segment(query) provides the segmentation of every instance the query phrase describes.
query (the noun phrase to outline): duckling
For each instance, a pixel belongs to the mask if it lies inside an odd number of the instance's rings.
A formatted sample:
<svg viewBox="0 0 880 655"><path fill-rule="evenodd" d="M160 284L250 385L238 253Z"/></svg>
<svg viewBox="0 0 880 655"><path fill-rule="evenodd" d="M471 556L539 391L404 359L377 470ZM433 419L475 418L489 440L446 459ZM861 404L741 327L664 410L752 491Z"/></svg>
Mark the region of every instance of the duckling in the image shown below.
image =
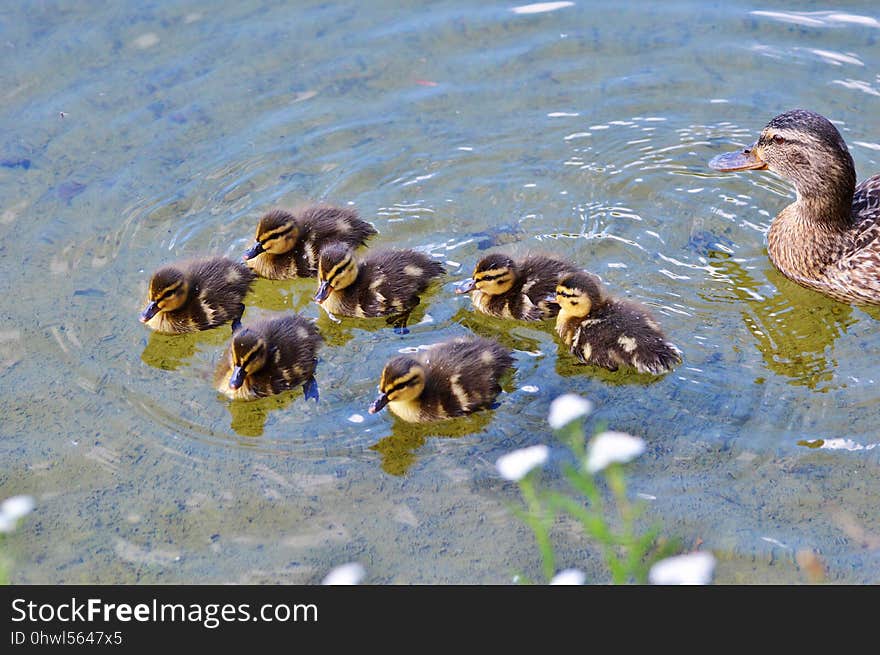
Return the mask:
<svg viewBox="0 0 880 655"><path fill-rule="evenodd" d="M369 238L377 233L373 226L359 218L356 210L327 205L318 205L308 207L296 213L278 208L271 210L262 216L256 230L256 243L243 254L243 260L261 277L278 280L300 277L314 277L317 272L317 261L321 247L328 242L341 242L355 248L364 244Z"/></svg>
<svg viewBox="0 0 880 655"><path fill-rule="evenodd" d="M531 255L518 262L503 254L489 254L478 262L470 279L464 281L455 291L459 294L470 293L473 307L484 314L498 317L529 321L537 321L555 317L560 309L555 300L555 289L560 276L565 273L578 272L579 268L562 260L540 255Z"/></svg>
<svg viewBox="0 0 880 655"><path fill-rule="evenodd" d="M770 170L793 182L797 193L796 201L781 210L771 223L768 235L768 252L772 263L782 274L797 283L841 301L856 304L880 304L880 173L856 185L856 175L853 160L837 128L826 118L812 111L795 109L774 117L765 127L754 145L741 151L715 156L708 165L718 171Z"/></svg>
<svg viewBox="0 0 880 655"><path fill-rule="evenodd" d="M624 365L630 366L639 372L657 375L665 373L681 362L681 351L666 339L658 324L644 307L607 296L596 277L586 272L563 275L556 288L556 300L560 307L556 320L556 330L563 342L582 363L600 366L613 371Z"/></svg>
<svg viewBox="0 0 880 655"><path fill-rule="evenodd" d="M380 395L369 408L369 413L377 413L387 405L392 412L405 421L417 423L435 421L469 414L491 406L501 389L498 378L515 363L511 353L493 340L480 337L463 337L436 344L414 355L396 356L384 366L379 385Z"/></svg>
<svg viewBox="0 0 880 655"><path fill-rule="evenodd" d="M243 264L224 257L212 257L203 259L185 261L163 267L154 273L149 284L148 304L140 315L140 321L157 332L169 334L189 333L213 328L231 320L233 332L238 329L245 307L242 301L255 278L254 273Z"/></svg>
<svg viewBox="0 0 880 655"><path fill-rule="evenodd" d="M279 393L302 385L305 397L318 400L318 392L314 377L317 362L316 353L323 340L312 321L297 314L289 314L277 317L258 321L238 330L234 335L215 371L214 385L217 390L233 400L250 400Z"/></svg>
<svg viewBox="0 0 880 655"><path fill-rule="evenodd" d="M357 317L372 317L387 316L398 332L404 332L410 312L420 303L420 296L434 280L445 273L444 267L426 255L414 250L385 250L374 252L358 263L351 246L341 243L327 245L320 253L318 269L319 286L314 298L329 313L342 316Z"/></svg>

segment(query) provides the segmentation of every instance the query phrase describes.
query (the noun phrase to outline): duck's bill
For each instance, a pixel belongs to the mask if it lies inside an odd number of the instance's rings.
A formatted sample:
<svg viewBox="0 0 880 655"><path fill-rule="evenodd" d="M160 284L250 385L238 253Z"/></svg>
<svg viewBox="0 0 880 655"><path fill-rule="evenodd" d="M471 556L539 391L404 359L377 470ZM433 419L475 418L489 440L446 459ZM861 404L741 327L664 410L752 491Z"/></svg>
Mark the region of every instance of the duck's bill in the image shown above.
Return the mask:
<svg viewBox="0 0 880 655"><path fill-rule="evenodd" d="M468 293L472 291L476 288L476 281L471 278L463 281L455 287L455 294L464 294Z"/></svg>
<svg viewBox="0 0 880 655"><path fill-rule="evenodd" d="M380 411L388 404L389 400L386 394L383 393L371 404L368 410L370 414L374 414Z"/></svg>
<svg viewBox="0 0 880 655"><path fill-rule="evenodd" d="M767 168L767 164L756 155L755 148L748 148L739 151L721 154L711 159L708 164L710 168L723 172L728 172L744 170L758 170Z"/></svg>
<svg viewBox="0 0 880 655"><path fill-rule="evenodd" d="M321 303L326 300L329 296L333 289L327 281L320 282L320 284L315 294L314 299L316 302Z"/></svg>
<svg viewBox="0 0 880 655"><path fill-rule="evenodd" d="M144 323L149 321L158 313L159 309L157 302L154 301L149 304L141 313L139 316L139 320Z"/></svg>
<svg viewBox="0 0 880 655"><path fill-rule="evenodd" d="M260 242L256 242L253 246L243 253L242 258L245 261L252 259L260 254L264 252L264 248Z"/></svg>
<svg viewBox="0 0 880 655"><path fill-rule="evenodd" d="M230 377L229 384L230 389L239 389L242 385L244 381L245 377L245 370L241 367L234 367Z"/></svg>

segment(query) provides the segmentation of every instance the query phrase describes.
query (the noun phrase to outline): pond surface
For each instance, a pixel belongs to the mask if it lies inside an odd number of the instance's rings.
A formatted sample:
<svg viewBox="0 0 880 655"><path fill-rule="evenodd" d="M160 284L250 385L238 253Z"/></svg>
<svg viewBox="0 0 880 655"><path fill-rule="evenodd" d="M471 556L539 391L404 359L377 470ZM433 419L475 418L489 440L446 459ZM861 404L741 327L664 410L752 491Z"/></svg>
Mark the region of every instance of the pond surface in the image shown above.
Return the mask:
<svg viewBox="0 0 880 655"><path fill-rule="evenodd" d="M0 384L3 390L0 496L31 493L38 508L6 542L14 583L317 583L332 566L359 560L371 583L510 583L517 572L537 578L541 570L531 533L510 511L520 493L493 468L500 454L538 443L551 444L556 462L566 455L545 422L550 399L570 390L596 403L587 430L605 426L644 437L649 451L628 468L629 491L647 499L646 516L668 535L717 555L717 583L808 582L796 552L817 552L832 583L880 583L880 435L880 312L837 303L790 283L771 268L764 235L773 216L795 196L789 184L769 172L718 174L705 163L719 152L750 144L771 117L794 106L815 110L833 119L851 148L860 180L880 170L880 28L876 2L804 3L798 13L752 2L577 2L528 14L510 2L244 2L220 6L195 2L19 3L0 9L2 140L0 144ZM407 336L396 335L381 321L331 323L310 300L315 280L259 281L248 300L247 319L293 309L316 319L326 338L317 373L322 400L307 403L299 392L249 404L226 401L210 387L211 372L229 336L228 326L194 336L164 337L149 333L137 320L151 271L172 260L207 253L238 256L251 241L258 216L273 205L299 205L312 200L352 205L380 231L373 244L418 248L445 262L450 275L423 302ZM558 347L551 324L528 325L480 318L454 289L484 253L545 251L571 259L602 276L610 292L647 304L685 354L682 366L657 381L577 367ZM497 409L436 429L403 425L387 412L367 414L384 361L398 351L472 332L494 337L515 350L516 368ZM559 527L560 565L583 568L593 583L610 579L588 544Z"/></svg>

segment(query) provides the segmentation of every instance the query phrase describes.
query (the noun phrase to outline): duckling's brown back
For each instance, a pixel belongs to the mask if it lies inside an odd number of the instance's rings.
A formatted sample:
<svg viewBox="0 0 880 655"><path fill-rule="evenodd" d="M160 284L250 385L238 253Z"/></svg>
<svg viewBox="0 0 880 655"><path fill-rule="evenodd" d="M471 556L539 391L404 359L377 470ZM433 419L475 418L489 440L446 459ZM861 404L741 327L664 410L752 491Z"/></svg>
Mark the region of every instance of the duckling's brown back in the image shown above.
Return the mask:
<svg viewBox="0 0 880 655"><path fill-rule="evenodd" d="M501 391L500 378L514 364L514 359L509 351L493 340L480 337L463 337L438 344L423 352L419 356L426 370L426 385L421 397L425 407L435 406L448 416L458 416L490 406Z"/></svg>
<svg viewBox="0 0 880 655"><path fill-rule="evenodd" d="M301 210L298 215L298 220L302 233L295 249L297 266L300 271L308 271L308 276L316 276L318 257L322 247L333 242L343 243L353 248L357 248L366 244L366 240L378 233L373 226L360 218L357 211L351 208L328 205L314 205Z"/></svg>
<svg viewBox="0 0 880 655"><path fill-rule="evenodd" d="M677 347L667 340L659 324L644 306L623 300L612 300L592 313L585 319L580 328L579 343L582 352L589 352L588 362L614 370L621 366L630 366L643 373L661 374L670 370L681 362L681 354Z"/></svg>

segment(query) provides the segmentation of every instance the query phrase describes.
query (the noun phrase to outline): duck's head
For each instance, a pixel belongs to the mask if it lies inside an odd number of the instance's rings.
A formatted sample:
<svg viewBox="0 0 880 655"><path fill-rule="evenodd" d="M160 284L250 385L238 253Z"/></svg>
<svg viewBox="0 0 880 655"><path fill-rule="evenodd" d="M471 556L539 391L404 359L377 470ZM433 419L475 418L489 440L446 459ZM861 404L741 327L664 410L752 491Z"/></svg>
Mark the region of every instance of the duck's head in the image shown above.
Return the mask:
<svg viewBox="0 0 880 655"><path fill-rule="evenodd" d="M179 309L187 300L190 288L189 280L182 270L173 266L166 266L155 272L151 279L148 294L148 304L140 315L140 321L145 323L149 321L159 312L172 311Z"/></svg>
<svg viewBox="0 0 880 655"><path fill-rule="evenodd" d="M719 155L710 160L709 166L720 171L735 171L753 169L769 169L794 183L799 199L808 199L840 194L848 209L855 187L855 170L852 158L844 141L836 127L825 117L817 113L801 109L795 109L774 117L762 131L755 144L740 151Z"/></svg>
<svg viewBox="0 0 880 655"><path fill-rule="evenodd" d="M340 243L332 243L322 249L319 256L318 267L318 278L319 284L314 300L320 304L335 290L340 290L352 284L358 275L358 266L352 249L347 245Z"/></svg>
<svg viewBox="0 0 880 655"><path fill-rule="evenodd" d="M408 356L400 356L392 359L384 367L379 385L380 396L370 405L369 412L374 414L382 410L390 402L405 401L412 401L419 397L424 389L426 376L425 370L421 364L413 358Z"/></svg>
<svg viewBox="0 0 880 655"><path fill-rule="evenodd" d="M586 317L596 308L605 303L605 297L601 286L596 276L586 272L578 272L568 274L562 277L557 284L555 300L560 307L560 315L579 317Z"/></svg>
<svg viewBox="0 0 880 655"><path fill-rule="evenodd" d="M498 295L508 292L513 285L518 273L515 262L508 256L501 254L490 254L478 262L470 279L464 281L456 289L456 293L462 294L471 292L476 289L488 295Z"/></svg>
<svg viewBox="0 0 880 655"><path fill-rule="evenodd" d="M273 209L262 216L258 224L255 236L255 244L243 254L243 260L249 260L264 252L272 254L282 254L290 251L296 245L300 231L299 226L294 215L284 209Z"/></svg>
<svg viewBox="0 0 880 655"><path fill-rule="evenodd" d="M268 347L265 339L247 328L239 329L234 335L229 353L232 370L229 381L229 387L233 389L240 388L246 378L263 368L267 361Z"/></svg>

